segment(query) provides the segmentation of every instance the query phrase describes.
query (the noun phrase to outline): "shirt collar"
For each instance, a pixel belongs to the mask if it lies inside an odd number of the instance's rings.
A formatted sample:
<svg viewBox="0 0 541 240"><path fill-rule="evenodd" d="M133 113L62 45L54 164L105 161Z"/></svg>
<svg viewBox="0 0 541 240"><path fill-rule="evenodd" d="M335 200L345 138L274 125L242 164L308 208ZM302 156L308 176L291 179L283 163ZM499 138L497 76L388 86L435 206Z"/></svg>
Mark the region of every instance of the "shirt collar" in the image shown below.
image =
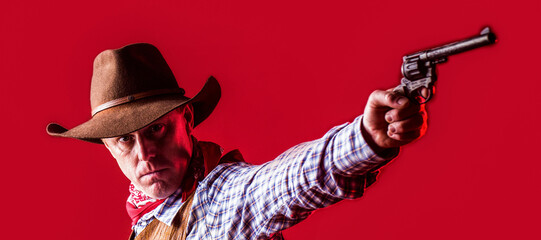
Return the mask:
<svg viewBox="0 0 541 240"><path fill-rule="evenodd" d="M151 220L149 219L155 218L169 226L171 226L172 222L174 218L177 214L181 207L183 202L182 199L182 195L183 191L180 187L161 204L152 211L141 218L147 219Z"/></svg>

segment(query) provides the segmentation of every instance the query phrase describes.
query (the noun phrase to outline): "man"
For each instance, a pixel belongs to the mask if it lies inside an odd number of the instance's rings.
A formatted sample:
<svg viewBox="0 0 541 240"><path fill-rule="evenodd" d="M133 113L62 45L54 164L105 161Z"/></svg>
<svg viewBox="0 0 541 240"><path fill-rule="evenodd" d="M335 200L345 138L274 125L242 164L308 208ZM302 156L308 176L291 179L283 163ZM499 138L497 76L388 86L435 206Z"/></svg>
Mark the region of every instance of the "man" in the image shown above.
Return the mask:
<svg viewBox="0 0 541 240"><path fill-rule="evenodd" d="M53 123L46 126L49 135L74 138L96 143L103 143L117 161L123 173L131 182L127 208L133 224L132 239L282 239L280 231L306 218L313 210L327 206L342 200L360 197L364 189L374 181L378 169L397 155L399 147L421 137L426 130L426 113L422 107L390 91L376 91L371 94L363 114L350 123L341 125L332 129L320 139L295 146L282 154L274 160L258 166L245 163L237 150L224 154L218 145L208 142L199 142L192 134L192 129L208 117L217 104L220 97L220 87L212 76L199 93L193 98L186 97L158 49L149 44L132 44L119 49L103 51L95 58L91 89L92 119L70 130Z"/></svg>

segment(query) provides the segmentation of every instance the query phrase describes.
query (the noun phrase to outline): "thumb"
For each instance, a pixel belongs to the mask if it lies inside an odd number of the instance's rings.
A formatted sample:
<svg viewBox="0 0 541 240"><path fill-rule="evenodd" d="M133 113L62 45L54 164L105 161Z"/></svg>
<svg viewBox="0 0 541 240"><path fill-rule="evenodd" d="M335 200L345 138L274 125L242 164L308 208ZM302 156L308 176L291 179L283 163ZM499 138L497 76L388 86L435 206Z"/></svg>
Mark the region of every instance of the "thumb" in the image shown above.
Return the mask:
<svg viewBox="0 0 541 240"><path fill-rule="evenodd" d="M401 109L407 107L409 104L409 99L404 96L394 92L391 90L384 91L382 90L375 90L370 96L367 105L373 108L390 108Z"/></svg>

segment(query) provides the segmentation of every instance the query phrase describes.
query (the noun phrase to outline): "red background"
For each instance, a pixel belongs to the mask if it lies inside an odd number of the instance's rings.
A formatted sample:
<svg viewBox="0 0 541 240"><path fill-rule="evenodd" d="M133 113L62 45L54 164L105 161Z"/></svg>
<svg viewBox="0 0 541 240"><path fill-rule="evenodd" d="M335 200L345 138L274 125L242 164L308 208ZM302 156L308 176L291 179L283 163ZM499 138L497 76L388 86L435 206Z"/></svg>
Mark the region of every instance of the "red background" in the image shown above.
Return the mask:
<svg viewBox="0 0 541 240"><path fill-rule="evenodd" d="M311 218L284 232L288 239L539 239L540 192L539 121L541 79L538 74L540 54L540 2L535 0L483 1L326 1L112 1L4 1L0 9L0 91L1 127L2 239L125 239L129 233L129 220L124 209L128 183L104 147L79 141L49 137L45 132L45 125L54 120L70 128L90 118L89 89L93 58L101 51L136 42L151 42L160 48L181 84L191 96L199 90L209 75L214 75L223 86L223 97L215 113L196 130L199 138L218 142L228 150L239 148L250 163L267 162L294 144L320 137L331 127L360 115L370 91L394 87L399 83L401 59L404 54L474 35L485 25L491 25L499 38L499 44L451 57L447 63L440 66L437 97L429 104L429 131L423 139L404 148L399 158L384 169L379 181L361 199L343 202L315 213Z"/></svg>

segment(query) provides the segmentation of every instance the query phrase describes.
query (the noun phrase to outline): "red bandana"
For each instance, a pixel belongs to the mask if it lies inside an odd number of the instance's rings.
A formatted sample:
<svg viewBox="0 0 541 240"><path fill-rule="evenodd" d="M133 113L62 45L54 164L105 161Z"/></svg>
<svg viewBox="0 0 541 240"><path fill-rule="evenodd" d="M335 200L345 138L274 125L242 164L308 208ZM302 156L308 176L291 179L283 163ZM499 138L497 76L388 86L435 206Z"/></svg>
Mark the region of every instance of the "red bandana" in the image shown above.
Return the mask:
<svg viewBox="0 0 541 240"><path fill-rule="evenodd" d="M164 199L154 199L148 196L141 191L135 188L134 184L130 182L129 190L130 194L128 198L126 203L126 207L128 214L132 220L132 226L136 224L140 217L156 208L156 207L166 200Z"/></svg>

